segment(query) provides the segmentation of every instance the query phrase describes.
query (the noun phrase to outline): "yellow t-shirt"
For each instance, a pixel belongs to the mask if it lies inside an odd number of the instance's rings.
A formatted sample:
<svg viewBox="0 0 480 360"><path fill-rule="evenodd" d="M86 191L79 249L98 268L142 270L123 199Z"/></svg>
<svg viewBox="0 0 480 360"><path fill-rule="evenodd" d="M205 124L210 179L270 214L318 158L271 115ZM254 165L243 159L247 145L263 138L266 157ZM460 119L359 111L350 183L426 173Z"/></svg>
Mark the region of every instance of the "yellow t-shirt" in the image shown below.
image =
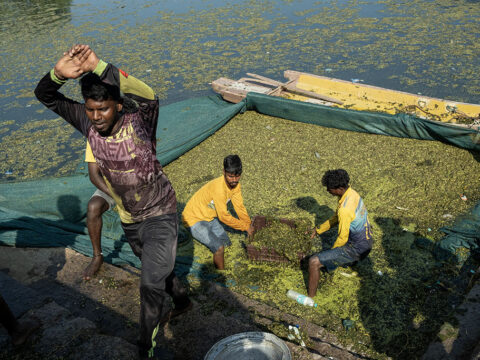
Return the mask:
<svg viewBox="0 0 480 360"><path fill-rule="evenodd" d="M87 141L85 155L85 162L96 162L96 161L93 154L91 149L90 144L87 139Z"/></svg>
<svg viewBox="0 0 480 360"><path fill-rule="evenodd" d="M338 236L332 248L343 246L350 240L354 245L359 244L363 245L371 241L371 230L368 218L367 210L360 195L356 191L349 187L338 201L338 206L335 214L323 223L316 230L318 234L321 234L337 224L338 224Z"/></svg>
<svg viewBox="0 0 480 360"><path fill-rule="evenodd" d="M234 189L230 189L226 183L223 175L206 184L195 193L187 203L182 215L183 222L189 227L200 221L212 221L216 216L223 223L235 229L245 231L250 227L251 220L243 203L240 182ZM238 220L227 211L227 201L231 201L238 216Z"/></svg>

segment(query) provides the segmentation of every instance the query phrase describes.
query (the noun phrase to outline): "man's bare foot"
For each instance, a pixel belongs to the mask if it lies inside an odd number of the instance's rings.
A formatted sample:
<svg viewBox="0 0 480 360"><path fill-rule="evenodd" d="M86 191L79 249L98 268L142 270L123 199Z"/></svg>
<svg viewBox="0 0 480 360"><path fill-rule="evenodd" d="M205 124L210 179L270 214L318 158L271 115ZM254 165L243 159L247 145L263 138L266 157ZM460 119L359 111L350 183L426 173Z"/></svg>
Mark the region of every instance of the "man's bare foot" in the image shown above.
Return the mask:
<svg viewBox="0 0 480 360"><path fill-rule="evenodd" d="M99 270L101 266L103 263L103 256L99 254L100 255L94 255L90 263L86 268L84 271L83 275L83 279L87 281L91 279Z"/></svg>
<svg viewBox="0 0 480 360"><path fill-rule="evenodd" d="M193 308L193 304L189 298L186 303L178 306L174 305L176 306L166 314L159 322L161 325L182 314L192 309Z"/></svg>
<svg viewBox="0 0 480 360"><path fill-rule="evenodd" d="M37 321L30 320L26 320L26 321L19 322L18 326L17 327L11 336L12 341L13 345L18 346L19 346L25 343L28 338L34 331L40 327L40 323Z"/></svg>

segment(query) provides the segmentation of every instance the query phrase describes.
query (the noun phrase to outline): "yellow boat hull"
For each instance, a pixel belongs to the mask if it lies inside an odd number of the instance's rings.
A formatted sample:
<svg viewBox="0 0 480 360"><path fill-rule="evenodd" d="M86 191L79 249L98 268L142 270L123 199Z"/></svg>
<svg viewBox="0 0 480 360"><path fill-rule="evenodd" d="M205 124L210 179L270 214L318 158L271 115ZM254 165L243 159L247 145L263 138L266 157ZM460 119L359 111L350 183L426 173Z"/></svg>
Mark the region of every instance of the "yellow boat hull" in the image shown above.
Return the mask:
<svg viewBox="0 0 480 360"><path fill-rule="evenodd" d="M333 106L363 111L377 111L391 114L402 113L409 113L426 119L452 123L472 122L472 119L480 119L480 105L451 101L398 91L321 76L287 70L284 75L287 79L292 80L297 88L331 97L343 102L343 105L331 104ZM298 94L284 93L282 96L301 101L309 101L309 98Z"/></svg>

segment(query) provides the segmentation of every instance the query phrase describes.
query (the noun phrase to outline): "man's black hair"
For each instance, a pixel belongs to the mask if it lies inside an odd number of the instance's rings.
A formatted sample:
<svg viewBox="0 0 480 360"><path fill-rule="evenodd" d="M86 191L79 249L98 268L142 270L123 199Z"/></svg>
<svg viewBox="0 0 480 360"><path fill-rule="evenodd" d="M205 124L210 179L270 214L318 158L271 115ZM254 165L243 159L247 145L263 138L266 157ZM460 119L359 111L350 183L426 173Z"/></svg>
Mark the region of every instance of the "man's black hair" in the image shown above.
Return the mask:
<svg viewBox="0 0 480 360"><path fill-rule="evenodd" d="M228 173L236 175L241 175L242 171L242 163L240 157L237 155L228 155L228 156L224 158L224 162L223 163L225 172Z"/></svg>
<svg viewBox="0 0 480 360"><path fill-rule="evenodd" d="M329 189L348 188L350 179L348 173L343 169L338 169L334 170L327 170L324 174L322 178L322 185Z"/></svg>
<svg viewBox="0 0 480 360"><path fill-rule="evenodd" d="M110 99L118 102L122 102L122 100L119 87L112 85L106 83L101 80L99 76L93 73L88 73L80 79L81 91L82 95L85 101L88 99L91 99L95 101L105 101Z"/></svg>

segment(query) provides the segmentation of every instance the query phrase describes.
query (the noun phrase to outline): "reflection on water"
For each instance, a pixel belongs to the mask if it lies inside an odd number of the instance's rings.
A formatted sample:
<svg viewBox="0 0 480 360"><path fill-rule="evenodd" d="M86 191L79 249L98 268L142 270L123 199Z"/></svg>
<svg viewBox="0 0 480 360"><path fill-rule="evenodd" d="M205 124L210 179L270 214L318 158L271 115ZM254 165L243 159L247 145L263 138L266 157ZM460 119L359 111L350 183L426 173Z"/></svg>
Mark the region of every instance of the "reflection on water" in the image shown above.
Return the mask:
<svg viewBox="0 0 480 360"><path fill-rule="evenodd" d="M389 0L362 2L356 0L248 1L193 0L188 2L143 0L94 2L89 0L63 1L35 1L3 0L0 4L2 34L0 52L0 132L2 157L0 174L19 166L14 152L16 131L24 131L26 123L51 119L55 116L43 109L33 97L33 90L39 78L50 69L63 51L78 42L90 44L103 59L114 63L150 84L159 95L163 104L198 95L211 94L209 83L220 76L238 78L251 71L283 81L283 70L291 69L350 80L354 78L369 84L467 102L476 102L480 89L480 79L477 75L479 47L480 9L468 0L453 1L447 0L436 1L414 0L406 4ZM67 95L79 98L77 83L72 81L62 89ZM38 140L36 131L31 130L33 144ZM77 147L71 153L82 152ZM43 171L36 176L47 174Z"/></svg>

